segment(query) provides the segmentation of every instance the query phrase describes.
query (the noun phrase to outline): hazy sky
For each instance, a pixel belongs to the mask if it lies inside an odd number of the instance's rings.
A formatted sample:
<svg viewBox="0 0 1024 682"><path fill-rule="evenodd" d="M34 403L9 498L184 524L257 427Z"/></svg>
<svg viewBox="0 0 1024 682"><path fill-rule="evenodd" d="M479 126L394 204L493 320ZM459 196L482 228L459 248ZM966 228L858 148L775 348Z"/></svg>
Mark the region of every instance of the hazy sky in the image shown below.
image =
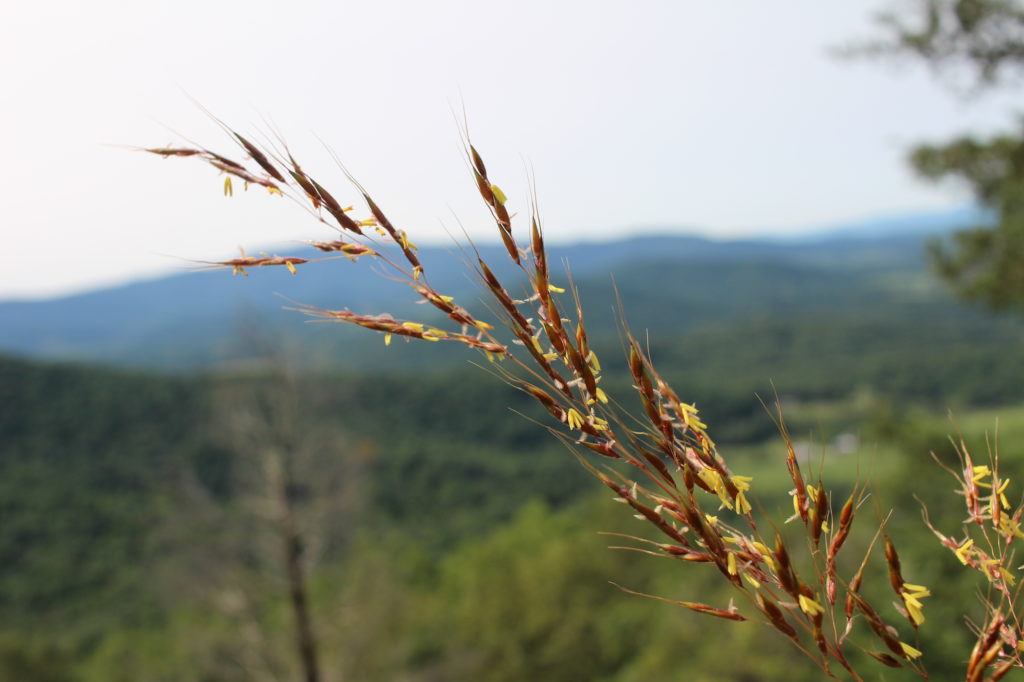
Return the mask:
<svg viewBox="0 0 1024 682"><path fill-rule="evenodd" d="M236 149L190 100L189 95L243 131L265 130L269 120L285 134L294 152L341 199L355 201L318 139L330 145L388 212L422 242L439 241L461 221L472 236L490 238L491 230L462 158L453 110L465 107L474 140L514 209L523 209L527 170L532 167L550 239L606 238L673 226L719 236L798 231L853 219L963 204L967 196L956 188L923 186L904 167L905 149L914 142L1013 124L1008 95L959 100L920 67L830 58L827 49L872 34L870 19L880 0L588 2L377 1L265 2L52 1L0 3L0 253L4 253L0 298L60 294L187 267L184 258L230 257L238 244L258 248L289 240L327 237L324 229L288 202L254 191L226 199L215 171L188 160L162 160L126 149L191 139L233 155Z"/></svg>

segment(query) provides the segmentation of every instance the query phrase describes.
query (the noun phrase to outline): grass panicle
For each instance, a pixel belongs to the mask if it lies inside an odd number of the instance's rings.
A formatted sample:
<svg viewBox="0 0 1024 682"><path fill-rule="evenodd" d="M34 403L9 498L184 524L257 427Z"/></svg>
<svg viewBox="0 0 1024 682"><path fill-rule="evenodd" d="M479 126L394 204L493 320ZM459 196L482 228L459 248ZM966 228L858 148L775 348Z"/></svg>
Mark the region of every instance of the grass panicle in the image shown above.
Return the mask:
<svg viewBox="0 0 1024 682"><path fill-rule="evenodd" d="M610 395L602 385L602 364L589 342L580 296L553 282L537 205L522 217L509 213L507 197L496 184L477 148L465 138L465 151L476 189L488 210L511 264L528 287L527 296L517 298L478 254L467 262L493 307L485 317L436 290L409 234L392 223L368 192L345 171L351 186L332 193L300 166L287 148L261 147L228 128L231 138L248 158L240 162L200 147L165 147L144 150L157 156L195 159L236 180L294 200L335 233L331 239L308 242L313 249L339 257L373 259L394 279L407 283L413 295L443 314L447 325L397 319L385 314L302 306L297 309L315 318L349 324L383 334L384 344L396 336L428 342L448 341L482 352L509 384L535 399L552 420L548 427L572 448L584 466L661 539L634 538L644 546L631 548L693 565L690 570L715 570L735 595L727 604L713 605L644 594L620 586L627 593L653 598L718 618L756 621L774 630L800 650L829 677L863 679L848 660L851 649L868 654L879 666L907 668L926 678L920 651L910 643L925 621L923 599L931 595L926 587L906 582L896 546L881 521L854 574L844 573L842 557L866 492L857 486L835 513L833 494L821 478L808 484L780 411L776 418L785 447L793 516L778 523L755 512L754 480L732 470L692 400L683 400L658 372L645 348L624 325L625 360L634 395ZM969 517L959 536L947 536L925 522L962 564L981 573L990 588L985 622L976 626L977 643L967 663L966 680L998 679L1020 664L1021 625L1015 608L1019 593L1012 545L1024 536L1020 526L1024 507L1010 505L995 456L989 465L976 465L961 442L958 479ZM870 558L881 535L889 581L905 623L882 616L887 609L872 603L861 587L876 569ZM213 264L244 274L247 268L280 265L294 272L307 259L271 256L254 258L243 256ZM513 222L525 222L526 244L518 242ZM353 199L365 206L361 212L345 202Z"/></svg>

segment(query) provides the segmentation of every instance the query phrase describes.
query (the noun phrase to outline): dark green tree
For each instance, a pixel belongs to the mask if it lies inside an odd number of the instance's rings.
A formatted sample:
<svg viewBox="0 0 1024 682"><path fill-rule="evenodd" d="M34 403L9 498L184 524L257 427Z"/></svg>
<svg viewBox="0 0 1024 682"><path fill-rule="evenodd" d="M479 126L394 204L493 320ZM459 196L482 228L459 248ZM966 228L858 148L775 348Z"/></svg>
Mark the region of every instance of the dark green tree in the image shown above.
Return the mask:
<svg viewBox="0 0 1024 682"><path fill-rule="evenodd" d="M935 241L931 246L933 261L938 271L964 299L981 302L996 310L1014 310L1024 314L1024 134L1002 134L987 141L964 137L942 145L917 147L910 156L911 164L921 176L930 180L952 177L967 183L981 205L992 211L997 220L994 224L974 227L956 232L950 242Z"/></svg>
<svg viewBox="0 0 1024 682"><path fill-rule="evenodd" d="M938 70L959 69L979 84L988 85L1016 76L1024 62L1024 7L1019 0L915 0L909 3L904 0L896 3L897 9L880 14L878 20L886 35L882 40L867 46L868 51L916 56Z"/></svg>
<svg viewBox="0 0 1024 682"><path fill-rule="evenodd" d="M936 269L964 299L980 302L996 310L1011 310L1024 314L1024 122L1019 130L987 139L965 137L937 145L923 145L911 151L910 163L922 178L934 181L951 177L968 185L979 204L991 213L993 221L956 233L950 241L933 243L931 250ZM866 48L870 52L907 56L922 60L939 72L967 78L974 90L1006 85L1024 75L1024 5L1018 0L919 0L878 17L886 37Z"/></svg>

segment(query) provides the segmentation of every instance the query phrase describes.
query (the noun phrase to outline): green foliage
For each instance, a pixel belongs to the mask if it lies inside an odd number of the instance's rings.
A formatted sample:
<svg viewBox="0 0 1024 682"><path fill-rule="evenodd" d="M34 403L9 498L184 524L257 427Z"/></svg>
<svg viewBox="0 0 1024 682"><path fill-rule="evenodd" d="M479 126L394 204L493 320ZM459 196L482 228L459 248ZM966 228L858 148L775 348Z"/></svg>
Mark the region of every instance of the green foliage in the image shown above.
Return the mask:
<svg viewBox="0 0 1024 682"><path fill-rule="evenodd" d="M454 668L450 677L501 682L528 679L595 679L619 668L644 646L644 606L633 600L623 599L606 583L610 576L623 577L623 559L612 553L596 552L604 543L583 528L597 517L591 509L576 507L572 516L557 516L537 503L524 508L510 525L448 556L442 568L441 594L450 622L443 643L446 663ZM579 561L583 557L592 557L598 561Z"/></svg>
<svg viewBox="0 0 1024 682"><path fill-rule="evenodd" d="M665 604L624 595L607 581L655 594L723 605L730 599L704 567L606 550L608 544L629 544L595 531L638 532L637 522L606 497L580 499L580 491L594 489L582 470L534 424L509 412L508 406L530 414L529 403L516 391L494 391L491 376L474 369L409 377L334 375L304 381L306 418L342 422L355 439L369 443L369 508L361 520L360 539L314 573L313 602L330 679L604 680L618 682L680 676L679 647L686 647L688 679L818 679L781 638L753 624L718 623ZM0 675L26 681L196 680L215 682L253 679L253 652L280 674L290 671L285 594L279 582L236 582L259 612L231 610L195 585L208 577L183 557L211 542L190 498L182 496L178 472L191 471L227 510L237 503L231 482L238 462L218 444L208 395L221 379L157 377L68 366L52 367L7 360L0 363L3 527L0 533L1 629L9 633L0 648ZM859 479L878 483L878 508L897 507L893 522L908 577L934 587L927 629L932 674L958 670L967 632L959 619L963 595L973 593L969 575L923 531L916 502L906 494L908 484L930 502L936 526L952 533L962 513L948 504L954 482L926 456L930 449L948 458L948 422L923 409L896 409L933 389L895 381L867 397L843 392L850 376L836 354L800 374L795 356L808 353L816 337L840 349L845 327L816 327L809 320L805 331L777 328L777 348L792 344L794 356L773 356L784 392L800 396L788 409L795 429L833 433L845 427L894 446L869 456L827 459L836 496L846 494ZM731 369L711 351L728 337L726 326L653 348L673 364L687 389L702 390L719 370L725 386L702 407L718 421L755 424L729 440L768 440L764 447L735 451L735 465L752 474L765 499L788 488L771 422L751 398L751 373L767 362L764 349L735 347ZM971 386L974 362L977 387L1013 373L1013 366L989 371L965 340L945 349L949 368L934 367L940 381ZM983 433L1001 413L1003 443L1024 442L1024 415L1004 409L965 415L961 425L977 451L984 451ZM1014 480L1024 454L1005 446L1002 455ZM883 357L873 352L846 360L858 371ZM772 322L751 323L752 334L772 339ZM992 396L1019 398L1012 381ZM866 587L887 602L886 583ZM253 637L254 615L270 635ZM227 524L218 533L247 533L244 527ZM716 656L724 645L744 656ZM166 533L172 519L188 532ZM869 539L857 535L850 545L864 547ZM725 642L716 648L682 643ZM975 404L984 392L964 393ZM892 352L908 343L895 337Z"/></svg>
<svg viewBox="0 0 1024 682"><path fill-rule="evenodd" d="M1020 265L1024 246L1024 140L1020 133L1009 133L985 140L967 136L942 145L923 145L911 152L910 163L921 176L932 181L952 177L969 186L980 205L996 217L995 225L981 225L956 233L951 243L932 244L933 259L938 272L967 300L977 301L996 309L1024 313L1024 266ZM991 86L1006 75L1019 76L1024 63L1024 9L1018 0L921 0L914 10L886 14L880 18L887 37L873 50L914 56L937 68L971 71L979 84Z"/></svg>
<svg viewBox="0 0 1024 682"><path fill-rule="evenodd" d="M184 381L75 367L42 367L7 359L0 361L0 513L0 614L17 615L24 627L48 627L59 612L61 622L99 622L123 612L145 613L133 599L146 579L147 548L154 539L150 533L166 499L160 483L172 461L184 463L215 479L224 462L196 431L200 413L197 388Z"/></svg>
<svg viewBox="0 0 1024 682"><path fill-rule="evenodd" d="M30 639L19 633L0 633L0 679L13 681L38 682L78 682L79 678L73 671L74 667L72 657L50 645Z"/></svg>
<svg viewBox="0 0 1024 682"><path fill-rule="evenodd" d="M1004 70L1015 68L1024 62L1024 10L1016 0L918 0L917 6L911 13L884 13L880 19L890 33L892 41L879 46L885 50L914 54L937 67L963 66L975 72L980 80L990 82L998 78Z"/></svg>
<svg viewBox="0 0 1024 682"><path fill-rule="evenodd" d="M961 295L968 299L984 303L997 310L1011 309L1024 314L1024 232L1024 139L1018 134L1000 136L984 141L966 137L941 146L923 146L913 152L911 162L920 175L931 180L953 177L967 184L980 202L1000 218L997 227L978 227L956 233L952 245L934 244L932 252L940 273L953 284Z"/></svg>
<svg viewBox="0 0 1024 682"><path fill-rule="evenodd" d="M642 533L642 524L621 513L623 509L603 495L583 499L559 512L538 501L527 502L514 518L485 535L462 542L436 566L393 539L374 544L362 543L323 593L332 594L340 622L328 635L327 650L335 653L342 679L402 679L416 682L441 679L468 679L490 682L530 679L542 682L581 679L609 682L632 682L651 678L816 680L818 676L802 666L794 673L798 654L781 647L779 639L755 625L714 622L661 602L623 595L609 580L630 588L687 598L727 599L710 573L674 560L656 561L607 546L629 544L624 538L597 535L594 528L623 533ZM721 646L707 645L718 640L744 656L721 656ZM687 570L687 580L680 581L680 570Z"/></svg>

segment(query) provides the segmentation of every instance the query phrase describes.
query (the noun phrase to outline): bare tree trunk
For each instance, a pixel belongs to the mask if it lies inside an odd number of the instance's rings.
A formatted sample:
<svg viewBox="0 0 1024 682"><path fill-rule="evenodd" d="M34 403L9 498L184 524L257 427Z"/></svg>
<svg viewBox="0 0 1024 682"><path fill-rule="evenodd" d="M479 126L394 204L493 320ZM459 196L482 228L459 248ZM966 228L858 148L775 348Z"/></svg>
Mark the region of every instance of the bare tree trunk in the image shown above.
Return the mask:
<svg viewBox="0 0 1024 682"><path fill-rule="evenodd" d="M318 649L308 602L308 593L302 556L303 552L302 541L295 527L292 511L289 487L285 476L285 484L281 486L281 490L284 513L282 520L282 535L290 601L295 625L295 642L305 682L320 682Z"/></svg>
<svg viewBox="0 0 1024 682"><path fill-rule="evenodd" d="M239 503L231 518L240 526L232 538L235 564L240 576L250 575L254 582L251 590L256 601L265 606L284 596L291 621L283 633L279 625L270 625L265 611L257 616L268 634L267 644L260 653L273 659L279 679L324 682L323 650L314 618L309 578L320 555L337 551L345 544L344 524L337 524L338 518L349 520L358 501L362 461L337 426L310 420L299 383L281 354L265 347L261 365L223 379L216 388L217 428L225 443L237 453L234 485ZM221 580L230 584L232 577L227 573Z"/></svg>

